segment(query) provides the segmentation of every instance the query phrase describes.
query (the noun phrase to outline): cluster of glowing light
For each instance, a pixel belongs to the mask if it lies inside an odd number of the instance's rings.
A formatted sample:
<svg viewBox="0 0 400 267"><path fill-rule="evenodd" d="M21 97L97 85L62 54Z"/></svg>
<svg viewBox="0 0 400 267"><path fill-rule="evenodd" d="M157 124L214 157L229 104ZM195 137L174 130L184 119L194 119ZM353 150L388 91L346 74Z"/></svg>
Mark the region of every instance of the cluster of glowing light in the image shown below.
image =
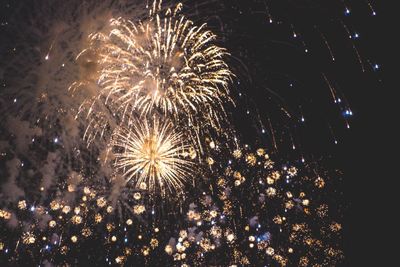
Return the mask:
<svg viewBox="0 0 400 267"><path fill-rule="evenodd" d="M146 120L143 123L138 120L132 120L129 124L129 128L123 127L117 130L113 137L112 144L115 150L115 166L118 171L122 171L123 175L128 182L133 181L137 188L142 188L140 184L147 184L147 188L151 191L160 190L164 192L166 188L170 191L179 190L190 176L191 161L185 159L188 153L188 146L184 145L181 134L174 131L171 122L160 123L158 119L154 118L150 122Z"/></svg>
<svg viewBox="0 0 400 267"><path fill-rule="evenodd" d="M149 225L145 219L149 216L154 216L154 205L147 201L147 183L137 181L138 191L134 192L125 204L131 212L119 215L125 224L112 223L119 205L109 199L111 188L101 190L86 186L77 188L74 194L78 194L78 202L71 206L66 205L64 197L72 193L67 190L58 195L46 206L34 205L35 209L14 207L13 214L5 209L0 210L0 224L4 225L12 223L14 215L28 227L19 229L18 240L11 242L7 240L0 240L0 253L10 253L22 259L25 251L32 253L35 249L42 248L44 257L60 258L68 262L72 254L93 239L103 241L101 248L107 253L113 252L115 256L110 259L106 256L104 260L108 262L130 263L145 257L159 263L171 257L183 267L188 262L198 262L198 255L206 252L212 255L223 253L229 256L230 262L224 265L250 265L259 262L271 262L283 266L306 266L305 263L321 266L326 263L330 266L334 266L343 259L343 254L335 238L340 236L343 228L340 218L330 218L328 205L317 198L308 198L312 191L325 190L329 183L322 188L316 181L330 181L329 173L320 176L320 171L298 163L293 165L286 161L284 165L279 162L267 164L276 167L265 168L265 162L275 160L273 156L266 153L266 149L250 150L247 146L219 155L213 155L215 162L212 168L222 167L211 174L216 183L212 191L208 191L208 185L200 188L202 193L183 206L181 213L174 211L178 221L167 225L170 229L164 229L166 221L162 218ZM149 123L130 122L131 129L141 129L142 136L155 136L152 132L146 135L146 130L157 129L157 133L173 134L172 129L156 120ZM25 203L27 207L34 207L30 200L21 199L18 203ZM249 250L257 251L257 257L247 257ZM148 140L146 147L152 147L152 138L142 138ZM248 159L249 155L254 156L257 164L253 164ZM221 163L221 159L232 158L230 163ZM286 177L294 178L296 182L287 182ZM188 152L184 152L182 157L190 157ZM268 212L270 216L258 216ZM126 149L121 146L121 154ZM161 254L157 247L165 251ZM47 223L49 214L52 219ZM129 130L137 134L138 130ZM14 246L13 251L6 250ZM172 244L171 240L179 241ZM156 140L171 140L162 138Z"/></svg>

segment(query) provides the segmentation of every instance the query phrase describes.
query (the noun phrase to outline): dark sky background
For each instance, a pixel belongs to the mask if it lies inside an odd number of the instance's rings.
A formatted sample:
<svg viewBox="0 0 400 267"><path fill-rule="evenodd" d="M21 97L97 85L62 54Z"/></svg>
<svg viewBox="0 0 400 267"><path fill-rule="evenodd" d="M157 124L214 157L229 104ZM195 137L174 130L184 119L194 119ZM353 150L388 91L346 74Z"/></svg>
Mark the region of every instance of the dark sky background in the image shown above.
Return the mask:
<svg viewBox="0 0 400 267"><path fill-rule="evenodd" d="M385 4L381 1L375 1L374 7L378 15L372 18L364 1L345 1L351 8L351 16L343 16L343 4L339 1L272 1L271 13L282 19L285 23L268 27L268 21L262 13L255 14L252 5L257 5L257 1L228 1L244 13L234 15L231 28L238 31L230 36L230 40L226 42L232 51L245 54L243 61L248 62L253 83L246 92L260 110L260 114L273 114L272 119L280 120L283 116L276 108L275 100L266 100L264 88L269 88L278 94L292 110L296 110L296 103L302 103L307 123L306 127L299 129L295 126L296 137L306 153L330 158L332 165L341 167L345 175L343 181L338 184L338 192L343 191L343 195L338 193L337 202L344 201L347 207L345 214L344 246L347 258L343 266L382 266L382 262L389 261L390 256L385 256L385 240L389 235L379 233L389 200L388 191L385 185L385 155L392 144L385 145L391 134L385 127L388 116L389 95L390 89L385 74L387 70L386 61L390 50L387 39L390 32L386 23ZM327 72L349 102L355 115L350 120L351 130L345 129L341 112L328 100L329 92L321 79L316 78L318 72ZM335 20L341 19L360 34L360 39L356 43L360 54L366 66L366 71L362 72L349 42L343 35L343 30ZM310 44L311 55L305 55L295 44L287 26L288 20L302 33L305 43ZM325 34L336 58L334 65L329 59L329 53L316 31L315 25ZM338 146L333 144L327 125L327 120L334 130L339 142ZM250 140L254 134L246 124L244 131ZM296 90L292 90L288 85L292 79L297 80ZM381 69L375 71L370 65L378 63ZM245 37L239 38L241 32ZM227 12L236 12L228 9Z"/></svg>
<svg viewBox="0 0 400 267"><path fill-rule="evenodd" d="M209 14L199 15L199 21L205 18L221 37L221 41L233 56L232 65L240 83L235 86L233 93L238 101L238 107L231 110L238 131L248 143L261 143L272 149L272 136L268 121L273 123L278 144L277 153L297 159L302 155L314 159L324 158L333 166L344 170L344 179L337 184L337 200L344 203L344 245L346 260L343 266L373 266L375 252L381 249L376 238L381 238L378 222L383 220L382 204L378 204L379 194L385 191L383 179L397 179L397 171L390 177L382 177L384 167L380 167L383 142L381 138L384 116L380 115L387 99L388 86L385 77L387 48L385 42L390 29L398 30L386 24L385 4L381 1L371 2L377 15L373 17L366 1L343 1L287 0L267 1L273 24L269 22L268 13L263 0L220 0L207 3L216 10L206 9ZM329 90L320 73L325 73L349 105L338 105L333 103ZM340 21L360 36L355 42L365 68L364 73ZM0 23L12 15L14 1L0 0ZM321 32L329 43L336 60L333 64ZM11 39L0 27L0 42L7 43ZM347 118L343 113L350 106L353 116ZM345 5L351 9L351 15L345 15ZM282 111L283 106L293 117L289 118ZM348 119L351 129L346 129L344 116ZM377 267L384 260L383 256L376 260ZM294 143L297 147L296 151L291 150ZM306 123L300 122L303 114ZM293 31L299 35L294 39ZM195 1L187 1L188 6ZM336 137L338 144L333 144Z"/></svg>
<svg viewBox="0 0 400 267"><path fill-rule="evenodd" d="M250 76L248 83L239 87L241 92L246 94L250 100L244 101L238 106L243 110L236 113L237 122L245 139L250 140L263 135L260 127L254 127L254 122L246 114L247 107L254 113L254 107L261 116L268 114L271 120L277 122L278 136L284 136L289 131L293 131L297 144L305 154L327 158L332 165L341 168L344 173L344 180L338 183L337 201L346 203L345 215L344 246L347 258L343 266L381 266L387 259L384 243L388 235L379 233L389 198L384 179L386 159L385 155L392 144L385 145L391 134L386 128L386 122L393 111L388 111L390 99L390 89L386 80L387 62L390 49L388 38L391 34L386 22L388 18L385 4L378 0L372 3L378 16L372 16L365 1L345 1L346 5L351 9L351 14L346 16L343 1L270 1L269 10L275 23L271 26L262 5L262 1L224 1L226 7L221 16L230 32L224 41L224 45L246 65L248 76L242 74L247 71L238 71L240 77L244 80ZM351 130L344 128L343 113L330 101L328 88L318 74L325 71L349 103L354 115L350 120ZM361 69L349 40L345 35L340 20L360 36L356 41L357 50L365 66L365 72ZM295 155L287 138L282 137L280 152ZM294 38L290 25L299 33L310 52L305 54L299 38ZM321 38L320 31L328 41L336 60L333 65L326 46ZM283 106L298 116L294 120L290 120L279 110ZM298 115L303 113L308 124L304 127L295 122L302 116ZM339 143L335 146L328 125L332 128ZM270 145L270 135L263 140ZM379 69L374 69L374 64L379 64ZM299 114L299 104L303 109Z"/></svg>

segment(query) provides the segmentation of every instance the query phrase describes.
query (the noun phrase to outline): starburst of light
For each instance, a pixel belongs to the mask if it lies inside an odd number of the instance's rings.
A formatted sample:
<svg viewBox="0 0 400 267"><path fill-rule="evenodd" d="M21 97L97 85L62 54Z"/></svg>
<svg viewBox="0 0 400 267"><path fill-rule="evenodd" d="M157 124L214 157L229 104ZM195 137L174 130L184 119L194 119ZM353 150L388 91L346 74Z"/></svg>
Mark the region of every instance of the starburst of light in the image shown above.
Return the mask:
<svg viewBox="0 0 400 267"><path fill-rule="evenodd" d="M154 117L149 121L147 120L141 121L134 119L129 122L129 127L121 127L113 134L112 145L115 151L115 167L117 171L121 171L128 182L133 182L139 189L144 182L150 191L161 190L164 194L167 188L169 192L180 190L183 186L185 181L191 177L191 173L190 168L192 164L189 160L185 159L188 155L189 146L185 145L182 139L182 134L174 130L170 122L161 123L159 119Z"/></svg>
<svg viewBox="0 0 400 267"><path fill-rule="evenodd" d="M172 118L180 120L191 126L199 126L198 116L206 118L212 127L218 128L220 119L225 113L223 105L225 101L230 101L228 94L228 87L232 74L225 60L226 50L214 44L216 37L211 31L206 29L206 24L197 26L190 20L179 14L182 5L178 4L174 10L168 9L162 14L161 1L154 1L153 7L149 9L149 17L140 22L134 22L120 17L111 19L107 28L89 35L89 46L77 56L77 62L84 64L85 70L89 68L91 80L95 80L98 87L91 99L80 106L82 111L93 117L99 116L97 108L99 102L113 112L110 119L120 119L132 113L147 115L156 111ZM96 132L103 132L109 123L110 117L100 115L101 119L90 120L89 127ZM74 89L85 87L86 82L76 82L70 87ZM197 127L190 127L193 131ZM94 136L88 131L89 136Z"/></svg>

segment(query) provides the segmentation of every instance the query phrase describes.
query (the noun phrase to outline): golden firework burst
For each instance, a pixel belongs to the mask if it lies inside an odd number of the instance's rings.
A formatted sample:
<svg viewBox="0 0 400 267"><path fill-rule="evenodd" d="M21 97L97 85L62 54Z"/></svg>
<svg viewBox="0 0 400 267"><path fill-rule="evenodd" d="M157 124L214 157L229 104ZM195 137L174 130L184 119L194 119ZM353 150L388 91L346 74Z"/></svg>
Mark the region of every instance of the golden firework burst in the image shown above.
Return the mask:
<svg viewBox="0 0 400 267"><path fill-rule="evenodd" d="M225 116L223 103L230 100L228 89L229 82L233 76L225 60L227 53L225 49L215 45L216 34L206 29L206 24L197 26L190 20L179 13L183 4L179 4L173 9L167 9L163 12L162 1L156 0L150 8L148 17L139 22L135 22L122 18L115 18L111 19L108 26L89 35L87 47L77 57L77 64L82 65L84 80L76 82L70 87L74 90L82 87L88 92L88 98L82 105L80 111L86 113L89 119L87 135L89 142L98 134L103 134L108 125L114 125L114 121L123 120L126 115L137 114L146 116L156 112L184 122L198 136L192 140L198 139L199 126L207 124L214 128L219 128L221 118Z"/></svg>
<svg viewBox="0 0 400 267"><path fill-rule="evenodd" d="M160 123L159 119L153 117L150 121L146 120L140 121L136 119L130 120L128 128L122 127L117 130L113 136L112 143L115 153L115 167L117 171L121 171L128 182L133 182L138 189L142 183L147 184L147 188L153 192L159 190L164 194L167 188L170 192L181 189L185 181L191 177L191 162L185 159L187 154L188 146L184 144L181 134L175 132L170 122Z"/></svg>
<svg viewBox="0 0 400 267"><path fill-rule="evenodd" d="M102 93L106 97L106 101L115 101L125 112L131 107L139 110L143 113L151 112L155 108L159 108L163 113L177 115L188 112L193 113L206 106L222 106L222 98L227 97L227 85L232 74L223 59L226 54L226 50L210 43L217 37L210 31L205 29L205 23L199 27L193 25L193 22L177 14L180 4L173 13L169 8L162 18L155 7L151 10L148 21L136 24L131 21L120 18L111 20L109 34L98 33L91 36L93 47L98 47L99 63L101 69L99 82Z"/></svg>

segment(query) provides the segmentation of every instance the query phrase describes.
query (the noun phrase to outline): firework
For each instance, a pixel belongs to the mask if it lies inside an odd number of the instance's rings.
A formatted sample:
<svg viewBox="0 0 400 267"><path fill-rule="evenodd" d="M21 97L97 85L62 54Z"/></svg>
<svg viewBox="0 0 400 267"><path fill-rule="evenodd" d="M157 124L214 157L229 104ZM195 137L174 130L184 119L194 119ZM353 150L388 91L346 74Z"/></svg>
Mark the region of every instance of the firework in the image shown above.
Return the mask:
<svg viewBox="0 0 400 267"><path fill-rule="evenodd" d="M248 256L250 251L257 251L258 262L274 264L281 266L298 266L297 262L304 258L316 265L329 264L333 266L342 260L343 253L332 238L340 236L342 225L325 214L325 221L311 215L314 211L321 213L322 208L314 205L311 200L307 196L312 190L324 190L308 176L317 176L319 180L323 179L316 174L320 171L310 165L304 164L286 166L277 161L276 167L265 168L265 162L275 159L264 149L253 150L246 146L240 149L245 155L252 155L252 160L248 161L248 156L238 157L222 168L215 166L213 174L221 177L212 182L213 190L205 191L199 198L188 205L186 227L176 230L178 243L174 251L167 245L165 249L165 253L172 256L174 260L185 264L196 261L199 253L206 253L222 251L229 254L229 265L256 265L254 258ZM241 199L249 200L253 205L247 205ZM224 249L225 244L233 249L228 252ZM238 150L232 150L231 155L238 155ZM186 243L191 248L186 250L182 245ZM218 155L213 155L219 163ZM296 190L301 188L300 193Z"/></svg>
<svg viewBox="0 0 400 267"><path fill-rule="evenodd" d="M160 0L76 0L55 3L53 0L18 2L5 0L5 13L13 14L2 17L1 32L7 33L0 46L0 265L24 265L27 261L39 265L85 264L89 258L97 265L123 265L164 266L224 265L334 266L343 259L341 233L345 227L335 179L339 172L325 171L325 161L315 162L300 141L307 124L326 110L309 103L326 103L301 86L320 91L321 78L348 127L352 112L339 87L346 88L341 82L342 64L348 62L326 27L338 23L363 72L367 72L369 63L377 73L380 67L358 53L358 33L353 33L353 27L338 15L328 17L318 15L318 8L304 3L304 10L312 10L319 20L315 21L307 16L299 16L299 20L286 16L286 7L293 7L288 1L282 15L278 5L270 11L277 1L248 1L245 6L225 1L188 1L189 11L183 16L181 13L182 4L164 9ZM230 49L219 47L217 33ZM244 135L241 138L231 133L238 130ZM308 17L306 25L302 25L301 18ZM228 103L234 103L237 109L231 110ZM196 22L205 19L209 26ZM335 124L329 127L334 136ZM235 72L235 85L230 83ZM192 179L195 186L186 186Z"/></svg>
<svg viewBox="0 0 400 267"><path fill-rule="evenodd" d="M90 70L89 79L93 79L98 87L90 99L84 102L81 108L81 112L86 112L89 119L88 140L97 133L103 134L110 121L122 119L127 115L134 114L146 115L157 112L183 122L193 131L198 131L197 127L202 123L208 123L211 127L218 128L221 117L225 115L224 106L224 101L230 101L228 94L228 85L232 75L227 64L224 59L227 54L226 50L214 44L216 37L211 31L206 29L206 25L197 26L191 21L179 14L182 5L178 4L174 10L168 9L163 15L161 7L162 2L154 1L153 7L149 9L149 17L140 22L134 22L123 18L111 19L108 26L102 31L89 34L89 45L77 57L77 62L84 65L86 70ZM79 88L88 88L87 83L75 82L71 87L74 91ZM112 115L107 115L108 110L112 110ZM198 116L208 121L199 121Z"/></svg>
<svg viewBox="0 0 400 267"><path fill-rule="evenodd" d="M145 120L143 123L136 119L130 121L129 128L121 127L113 136L112 145L115 151L115 167L117 171L121 171L126 180L135 184L137 188L141 188L143 183L151 191L158 189L164 192L166 188L169 191L178 190L182 188L184 181L190 178L191 174L190 168L192 164L185 157L189 148L182 140L182 134L176 132L173 128L171 122L160 123L159 119L153 117L151 121Z"/></svg>
<svg viewBox="0 0 400 267"><path fill-rule="evenodd" d="M22 240L24 244L31 244L35 243L35 237L31 232L27 232L22 235Z"/></svg>

